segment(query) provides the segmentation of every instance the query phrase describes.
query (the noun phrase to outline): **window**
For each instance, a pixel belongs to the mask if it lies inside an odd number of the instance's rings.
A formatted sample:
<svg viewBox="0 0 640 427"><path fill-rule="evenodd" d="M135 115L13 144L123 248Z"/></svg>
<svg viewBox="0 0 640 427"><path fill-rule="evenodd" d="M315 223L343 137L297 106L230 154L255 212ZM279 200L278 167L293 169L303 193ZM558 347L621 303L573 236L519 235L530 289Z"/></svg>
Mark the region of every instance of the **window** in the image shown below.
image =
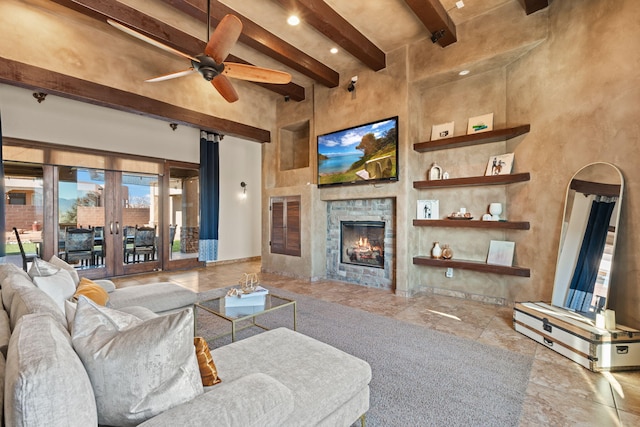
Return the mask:
<svg viewBox="0 0 640 427"><path fill-rule="evenodd" d="M13 192L9 192L8 194L9 198L9 204L12 205L26 205L26 193Z"/></svg>
<svg viewBox="0 0 640 427"><path fill-rule="evenodd" d="M290 197L280 197L271 199L271 239L270 244L272 253L282 254L294 256L301 256L300 209L300 196L292 196Z"/></svg>

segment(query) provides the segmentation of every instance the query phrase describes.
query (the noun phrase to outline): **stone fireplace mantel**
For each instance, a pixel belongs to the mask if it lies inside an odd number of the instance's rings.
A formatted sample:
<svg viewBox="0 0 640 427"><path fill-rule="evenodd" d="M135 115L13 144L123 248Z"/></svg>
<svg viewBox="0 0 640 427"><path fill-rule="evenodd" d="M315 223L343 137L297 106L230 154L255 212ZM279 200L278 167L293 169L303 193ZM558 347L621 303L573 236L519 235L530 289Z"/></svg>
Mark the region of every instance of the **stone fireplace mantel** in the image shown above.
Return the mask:
<svg viewBox="0 0 640 427"><path fill-rule="evenodd" d="M327 202L327 212L326 273L328 279L345 281L371 287L387 289L395 289L395 228L396 224L395 203L395 198L379 199L333 200ZM349 264L341 262L342 251L341 240L341 223L351 221L384 222L384 268L363 265Z"/></svg>

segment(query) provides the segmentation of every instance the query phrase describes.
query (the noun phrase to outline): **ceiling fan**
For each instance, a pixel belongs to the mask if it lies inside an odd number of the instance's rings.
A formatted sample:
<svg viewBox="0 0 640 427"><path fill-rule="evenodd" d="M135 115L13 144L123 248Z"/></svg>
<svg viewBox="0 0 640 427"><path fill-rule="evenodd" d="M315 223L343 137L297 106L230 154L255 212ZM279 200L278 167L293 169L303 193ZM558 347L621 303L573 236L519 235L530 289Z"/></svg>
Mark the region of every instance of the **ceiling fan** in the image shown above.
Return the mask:
<svg viewBox="0 0 640 427"><path fill-rule="evenodd" d="M131 28L115 21L108 19L108 23L118 29L130 35L166 51L190 60L191 68L145 80L148 82L157 82L180 77L199 72L205 80L210 81L223 98L231 103L237 101L239 97L235 89L227 77L256 82L278 84L288 84L291 80L291 75L285 72L239 63L224 62L230 51L237 41L242 31L242 22L236 16L229 14L222 19L208 40L204 53L197 55L189 55L168 46L142 34ZM209 32L209 18L207 23ZM210 18L210 10L207 14Z"/></svg>

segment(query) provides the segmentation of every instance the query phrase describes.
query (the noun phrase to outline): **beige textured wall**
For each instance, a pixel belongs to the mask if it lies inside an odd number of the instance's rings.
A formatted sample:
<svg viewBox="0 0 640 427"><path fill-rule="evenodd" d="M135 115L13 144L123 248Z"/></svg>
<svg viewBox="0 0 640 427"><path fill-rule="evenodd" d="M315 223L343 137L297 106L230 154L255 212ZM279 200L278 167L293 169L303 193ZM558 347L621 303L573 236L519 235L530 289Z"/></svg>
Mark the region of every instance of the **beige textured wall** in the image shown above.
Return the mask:
<svg viewBox="0 0 640 427"><path fill-rule="evenodd" d="M625 192L621 208L621 221L612 279L611 304L616 310L618 322L640 328L640 295L638 253L640 246L640 233L633 214L640 208L637 188L640 176L637 164L640 157L640 127L637 120L640 115L640 51L637 44L640 39L640 10L635 1L572 0L552 3L550 10L550 36L547 42L508 68L508 120L514 122L531 120L532 131L515 149L517 159L522 159L532 172L532 182L509 195L513 204L521 205L532 219L532 232L528 238L517 240L520 256L532 264L533 273L531 282L519 286L515 295L518 300L550 298L562 219L564 191L572 175L584 165L596 161L610 162L620 168L625 178Z"/></svg>
<svg viewBox="0 0 640 427"><path fill-rule="evenodd" d="M459 42L442 50L427 40L388 54L388 68L377 73L354 69L360 78L354 98L345 90L349 75L337 89L316 88L314 106L295 112L295 107L281 102L278 106L278 125L285 124L287 116L312 119L310 143L313 156L316 135L392 115L400 115L400 182L375 188L366 186L319 190L311 184L309 198L323 200L389 196L397 197L398 234L396 292L404 296L427 286L461 296L506 303L525 300L550 300L553 281L566 187L572 175L585 164L598 161L612 162L622 170L626 181L611 300L621 322L640 328L637 248L640 238L632 213L638 209L635 188L640 177L635 166L639 158L640 74L640 51L636 42L640 37L640 11L632 0L565 0L527 17L515 1L458 26ZM455 270L453 279L444 279L443 270L413 266L411 260L415 254L427 254L434 240L451 244L457 258L485 259L490 239L504 239L516 241L516 264L531 268L531 279ZM467 231L430 228L415 230L412 225L417 199L434 197L441 201L441 216L462 206L480 216L490 201L504 201L506 218L531 221L530 231ZM455 135L466 133L466 118L493 111L495 128L531 123L531 132L512 140L461 149L420 154L412 150L412 143L429 140L431 125L455 120ZM514 172L531 172L531 181L510 186L429 191L412 189L412 181L421 180L433 160L455 176L481 175L490 155L515 151ZM316 277L322 277L322 261L315 259L323 254L325 209L304 210L316 228L302 244L314 249L306 261ZM264 150L263 166L274 190L284 181L289 188L315 181L314 166L285 176L273 168L275 151ZM473 71L464 79L456 75L464 67ZM268 248L262 258L269 264ZM322 207L321 201L308 207Z"/></svg>
<svg viewBox="0 0 640 427"><path fill-rule="evenodd" d="M137 40L103 22L88 18L67 8L45 0L2 0L0 4L0 56L152 98L211 115L270 130L275 120L273 96L251 84L238 81L233 82L242 101L229 105L208 82L196 75L159 83L144 83L144 79L190 68L188 61ZM173 13L176 27L191 31L195 24L191 18ZM153 3L146 2L151 9L148 13L153 14ZM158 10L167 7L156 2ZM203 27L201 37L206 38Z"/></svg>

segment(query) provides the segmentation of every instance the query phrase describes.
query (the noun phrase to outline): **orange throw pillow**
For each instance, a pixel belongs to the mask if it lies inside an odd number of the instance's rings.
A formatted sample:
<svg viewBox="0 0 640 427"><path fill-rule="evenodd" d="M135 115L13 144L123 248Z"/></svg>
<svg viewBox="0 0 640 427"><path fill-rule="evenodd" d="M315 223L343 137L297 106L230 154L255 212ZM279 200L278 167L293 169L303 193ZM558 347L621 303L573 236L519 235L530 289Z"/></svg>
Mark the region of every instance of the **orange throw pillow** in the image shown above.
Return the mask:
<svg viewBox="0 0 640 427"><path fill-rule="evenodd" d="M203 337L194 337L194 343L203 386L212 386L221 382L221 380L218 376L217 369L213 360L207 343Z"/></svg>
<svg viewBox="0 0 640 427"><path fill-rule="evenodd" d="M97 304L105 307L109 299L109 295L104 288L89 279L83 277L78 284L75 294L73 296L74 301L77 301L78 297L82 295L92 300Z"/></svg>

